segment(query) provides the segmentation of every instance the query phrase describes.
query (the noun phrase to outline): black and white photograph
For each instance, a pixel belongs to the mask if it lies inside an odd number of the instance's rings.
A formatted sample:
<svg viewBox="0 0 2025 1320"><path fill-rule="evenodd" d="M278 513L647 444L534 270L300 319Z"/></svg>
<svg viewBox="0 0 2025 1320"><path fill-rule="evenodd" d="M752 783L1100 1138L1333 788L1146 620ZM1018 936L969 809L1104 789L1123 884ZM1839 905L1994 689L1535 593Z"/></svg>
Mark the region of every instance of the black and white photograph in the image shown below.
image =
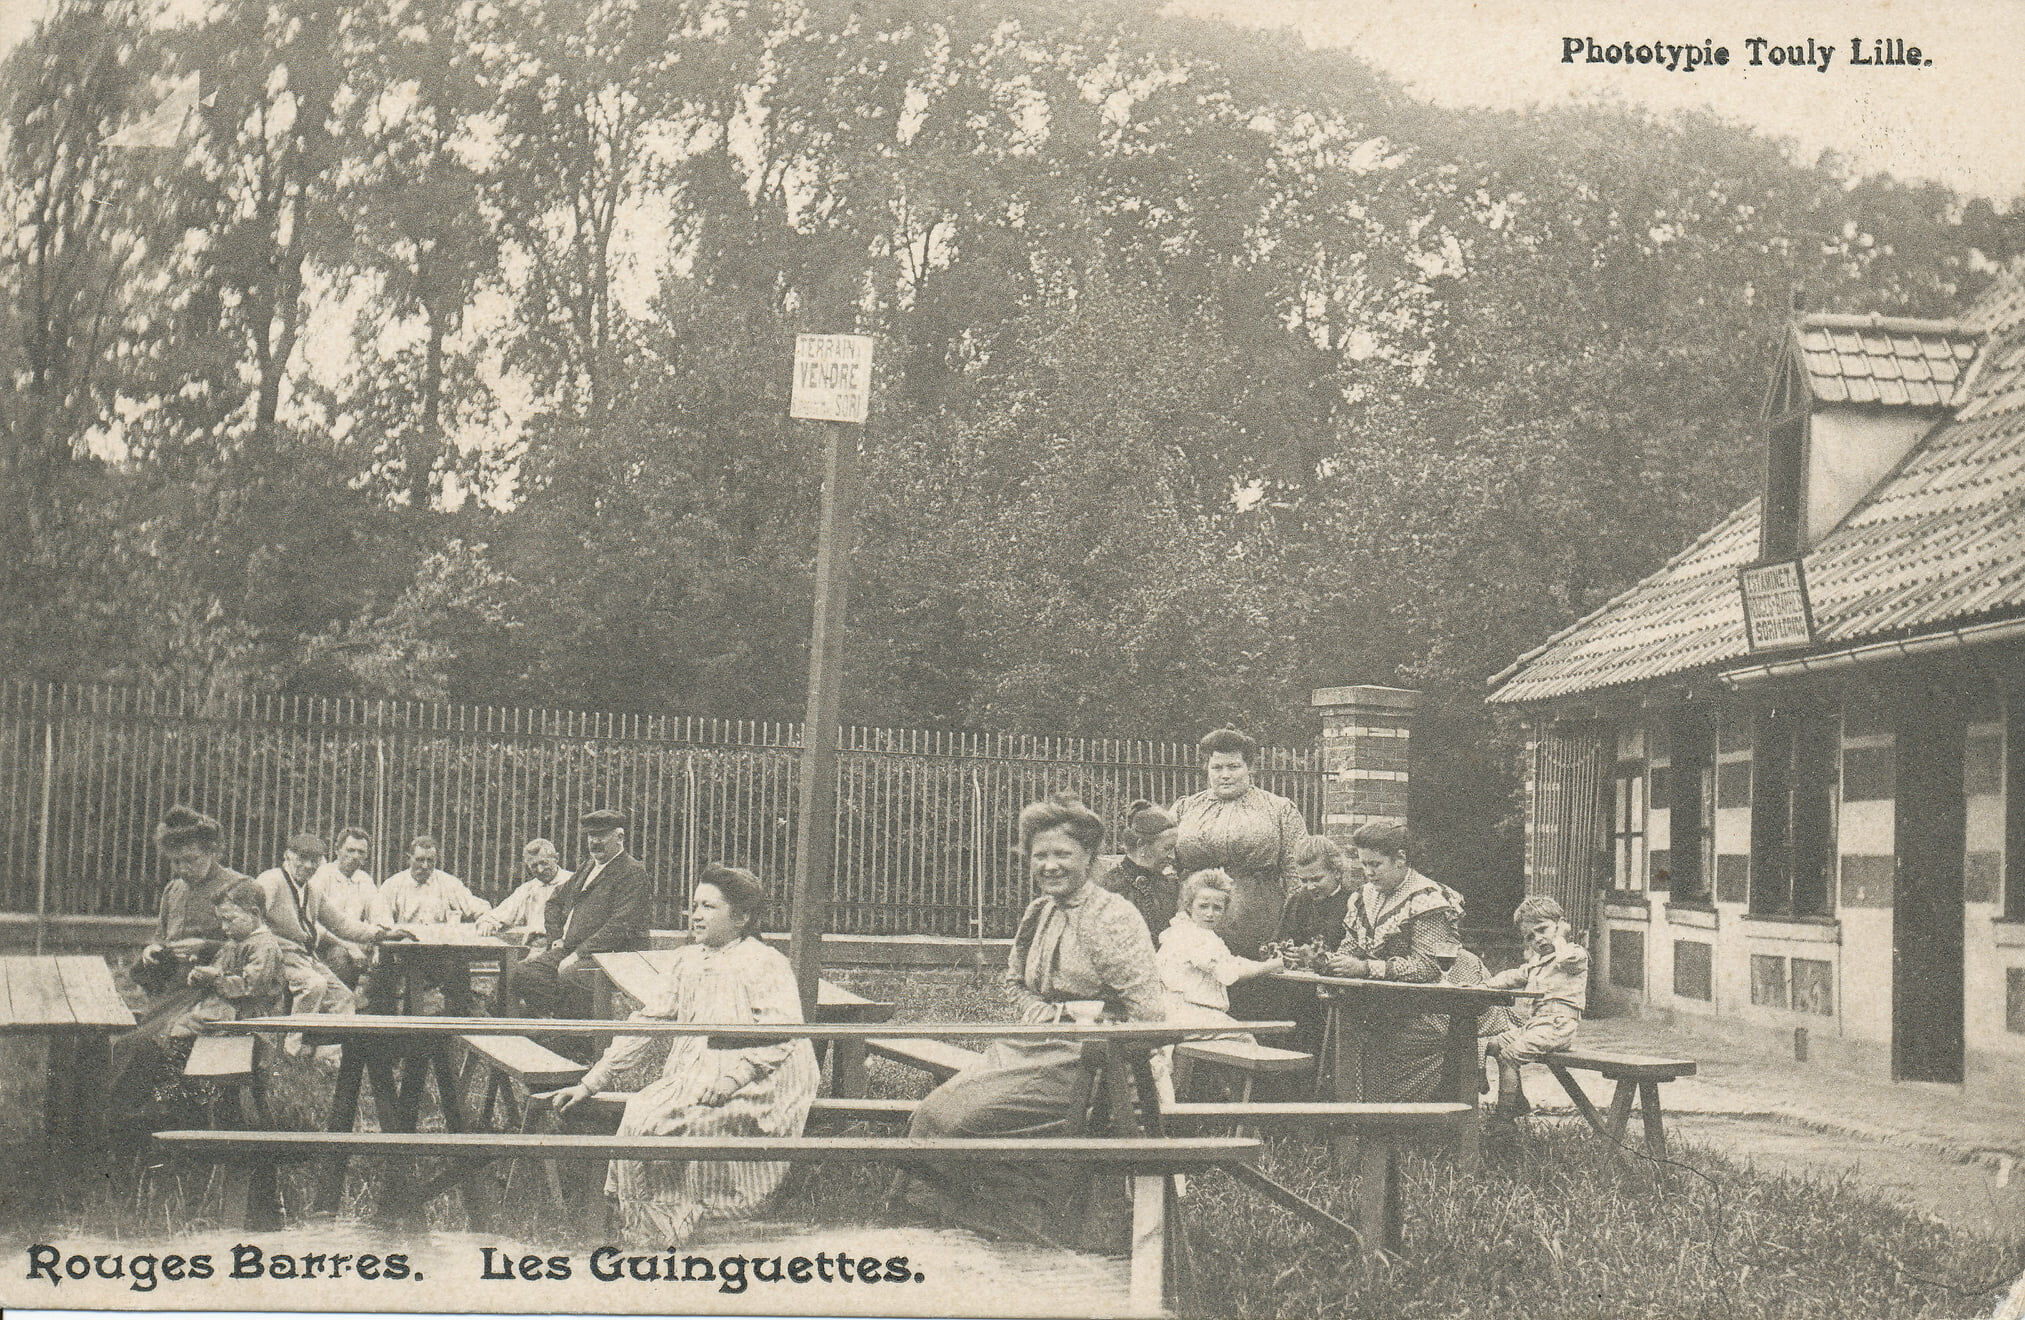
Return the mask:
<svg viewBox="0 0 2025 1320"><path fill-rule="evenodd" d="M2025 1320L2025 93L2025 3L1357 0L0 0L0 1307L28 1311L1412 1320Z"/></svg>

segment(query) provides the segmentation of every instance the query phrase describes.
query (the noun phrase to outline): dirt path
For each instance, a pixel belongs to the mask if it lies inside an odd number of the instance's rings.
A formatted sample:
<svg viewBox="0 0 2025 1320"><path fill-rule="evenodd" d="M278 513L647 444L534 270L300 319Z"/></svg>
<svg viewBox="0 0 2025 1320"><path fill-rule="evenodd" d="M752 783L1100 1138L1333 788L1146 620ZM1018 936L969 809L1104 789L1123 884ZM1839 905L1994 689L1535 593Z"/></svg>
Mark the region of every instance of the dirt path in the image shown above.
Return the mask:
<svg viewBox="0 0 2025 1320"><path fill-rule="evenodd" d="M1669 1117L1669 1128L1682 1139L1707 1146L1764 1171L1832 1182L1846 1177L1868 1197L1904 1205L1962 1229L2007 1240L2025 1240L2025 1167L2014 1169L2006 1181L2002 1172L1979 1163L1959 1162L1925 1147L1885 1143L1834 1131L1822 1131L1775 1119L1745 1119L1696 1115Z"/></svg>

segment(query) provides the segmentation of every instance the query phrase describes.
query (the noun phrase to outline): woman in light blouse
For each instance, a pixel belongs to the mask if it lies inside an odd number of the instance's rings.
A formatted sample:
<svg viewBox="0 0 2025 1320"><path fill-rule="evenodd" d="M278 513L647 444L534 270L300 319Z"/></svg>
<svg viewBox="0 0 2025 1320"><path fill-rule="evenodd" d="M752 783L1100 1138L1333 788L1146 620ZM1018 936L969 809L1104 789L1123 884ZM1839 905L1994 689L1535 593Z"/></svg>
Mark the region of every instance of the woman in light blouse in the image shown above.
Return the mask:
<svg viewBox="0 0 2025 1320"><path fill-rule="evenodd" d="M1146 923L1128 898L1090 882L1090 871L1104 833L1101 820L1071 797L1030 804L1019 817L1019 838L1033 880L1040 892L1023 915L1008 959L1007 987L1021 1022L1074 1020L1163 1021L1163 989ZM922 1137L1039 1137L1063 1134L1070 1124L1070 1105L1083 1069L1081 1046L1072 1041L995 1040L979 1061L943 1084L924 1100L912 1120L911 1135ZM935 1208L966 1227L1053 1245L1104 1246L1102 1214L1085 1219L1094 1195L1122 1200L1122 1186L1100 1188L1086 1168L1073 1165L964 1165L945 1166L935 1188L943 1200Z"/></svg>

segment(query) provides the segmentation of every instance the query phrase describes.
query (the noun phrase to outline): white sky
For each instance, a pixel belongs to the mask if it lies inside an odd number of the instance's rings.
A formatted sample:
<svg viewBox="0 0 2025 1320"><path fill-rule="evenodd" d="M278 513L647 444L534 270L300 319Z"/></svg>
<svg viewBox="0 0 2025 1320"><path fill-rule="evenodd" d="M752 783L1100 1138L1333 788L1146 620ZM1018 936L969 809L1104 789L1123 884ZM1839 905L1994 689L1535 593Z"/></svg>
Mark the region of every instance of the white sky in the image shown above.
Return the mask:
<svg viewBox="0 0 2025 1320"><path fill-rule="evenodd" d="M1860 170L1942 182L2003 201L2025 194L2025 94L2020 89L2016 54L2025 47L2025 0L1852 0L1834 4L1815 0L1674 0L1664 5L1606 0L1489 0L1177 0L1177 7L1204 17L1298 29L1312 46L1348 47L1435 103L1503 108L1566 103L1604 92L1661 110L1703 106L1797 142L1805 159L1828 147L1850 157ZM1731 50L1731 65L1682 74L1647 65L1561 64L1562 37L1593 37L1599 44L1713 41ZM1826 39L1837 47L1827 71L1749 65L1745 39L1756 35L1780 44ZM1860 34L1867 57L1874 38L1895 37L1920 48L1931 68L1850 67L1850 41Z"/></svg>

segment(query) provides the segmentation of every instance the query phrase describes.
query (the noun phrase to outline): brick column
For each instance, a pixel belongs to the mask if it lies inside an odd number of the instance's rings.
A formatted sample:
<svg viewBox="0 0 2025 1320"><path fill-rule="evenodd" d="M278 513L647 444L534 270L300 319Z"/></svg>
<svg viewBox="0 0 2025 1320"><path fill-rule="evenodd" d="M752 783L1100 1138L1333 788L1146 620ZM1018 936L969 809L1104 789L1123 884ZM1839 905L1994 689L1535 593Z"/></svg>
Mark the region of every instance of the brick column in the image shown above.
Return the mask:
<svg viewBox="0 0 2025 1320"><path fill-rule="evenodd" d="M1323 833L1347 846L1352 831L1370 821L1407 822L1410 730L1421 697L1419 691L1366 685L1314 690L1310 701L1321 715L1320 747L1323 779Z"/></svg>

